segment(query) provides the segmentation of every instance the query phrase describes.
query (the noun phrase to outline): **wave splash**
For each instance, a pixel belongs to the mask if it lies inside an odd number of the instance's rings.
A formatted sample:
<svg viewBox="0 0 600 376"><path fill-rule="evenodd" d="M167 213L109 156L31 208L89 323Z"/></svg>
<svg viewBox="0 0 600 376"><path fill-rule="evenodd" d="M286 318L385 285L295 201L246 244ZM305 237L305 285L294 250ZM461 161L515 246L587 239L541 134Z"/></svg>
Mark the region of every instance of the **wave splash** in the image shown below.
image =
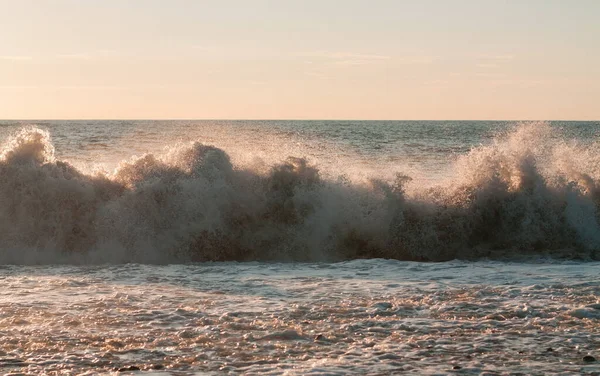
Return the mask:
<svg viewBox="0 0 600 376"><path fill-rule="evenodd" d="M304 159L291 157L265 172L233 165L226 151L197 142L162 155L147 155L124 162L112 173L88 174L55 157L49 133L36 128L24 128L5 144L0 155L0 263L111 263L134 262L155 263L228 260L329 261L363 258L388 258L404 260L441 261L450 259L505 258L527 255L541 255L560 258L600 259L600 227L598 221L600 198L600 160L597 145L566 139L547 123L520 124L507 134L496 137L490 145L480 146L457 159L454 179L432 188L419 188L408 176L398 175L394 182L372 179L366 183L355 183L343 178L335 180L323 178L316 167Z"/></svg>

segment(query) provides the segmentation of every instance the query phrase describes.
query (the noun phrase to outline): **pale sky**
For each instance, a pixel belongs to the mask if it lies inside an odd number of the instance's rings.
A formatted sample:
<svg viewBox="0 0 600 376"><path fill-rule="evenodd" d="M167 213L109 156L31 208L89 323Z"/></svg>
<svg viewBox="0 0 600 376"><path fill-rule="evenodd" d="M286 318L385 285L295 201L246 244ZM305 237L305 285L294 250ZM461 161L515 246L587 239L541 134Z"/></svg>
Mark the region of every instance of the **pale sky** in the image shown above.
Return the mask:
<svg viewBox="0 0 600 376"><path fill-rule="evenodd" d="M217 0L0 0L0 119L442 119L548 119L600 120L600 0L338 0Z"/></svg>

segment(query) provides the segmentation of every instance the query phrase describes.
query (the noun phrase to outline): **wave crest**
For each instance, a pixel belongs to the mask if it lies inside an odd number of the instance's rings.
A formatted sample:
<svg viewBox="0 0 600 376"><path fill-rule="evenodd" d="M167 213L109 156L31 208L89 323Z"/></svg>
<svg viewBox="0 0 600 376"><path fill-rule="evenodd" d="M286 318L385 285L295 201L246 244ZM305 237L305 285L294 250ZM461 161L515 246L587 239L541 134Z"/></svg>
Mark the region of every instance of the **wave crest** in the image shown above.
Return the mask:
<svg viewBox="0 0 600 376"><path fill-rule="evenodd" d="M508 134L497 136L490 145L479 146L457 160L453 180L432 188L422 188L400 173L395 181L371 180L367 183L353 183L346 179L331 180L322 178L317 167L302 158L289 158L264 172L234 165L226 152L213 146L197 143L175 149L165 155L147 155L124 162L112 173L86 174L64 161L56 160L49 134L36 128L24 128L6 143L0 157L0 263L110 262L170 262L240 260L327 261L360 258L383 258L436 261L458 258L507 257L536 254L564 258L600 259L600 230L598 219L600 163L595 143L584 143L566 139L547 123L521 124Z"/></svg>

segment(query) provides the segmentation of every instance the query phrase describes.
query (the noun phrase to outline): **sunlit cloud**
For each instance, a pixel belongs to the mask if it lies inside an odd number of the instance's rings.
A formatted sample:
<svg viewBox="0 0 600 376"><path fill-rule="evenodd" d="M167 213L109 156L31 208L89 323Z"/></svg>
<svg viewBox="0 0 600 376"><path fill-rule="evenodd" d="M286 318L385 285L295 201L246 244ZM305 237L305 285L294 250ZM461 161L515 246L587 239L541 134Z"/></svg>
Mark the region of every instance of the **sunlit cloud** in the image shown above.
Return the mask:
<svg viewBox="0 0 600 376"><path fill-rule="evenodd" d="M315 64L319 62L337 65L352 66L356 66L383 63L389 61L397 64L408 65L426 65L434 63L439 58L436 56L418 55L400 56L393 56L381 54L363 53L333 52L321 52L317 51L317 52L299 54L299 56L312 58L304 62L306 64Z"/></svg>
<svg viewBox="0 0 600 376"><path fill-rule="evenodd" d="M320 56L333 59L355 60L387 60L392 57L385 55L373 54L351 53L342 53L338 52L336 53L324 53Z"/></svg>
<svg viewBox="0 0 600 376"><path fill-rule="evenodd" d="M448 85L449 83L449 81L448 80L440 79L435 79L437 80L432 80L426 81L422 84L427 85L431 85L435 86L442 85Z"/></svg>
<svg viewBox="0 0 600 376"><path fill-rule="evenodd" d="M537 87L545 85L553 84L553 82L546 80L524 79L496 79L494 80L487 81L487 85L488 84L495 87L503 86L508 87L512 86L522 88L528 88Z"/></svg>
<svg viewBox="0 0 600 376"><path fill-rule="evenodd" d="M89 60L101 58L107 58L120 56L119 52L112 50L94 50L96 51L85 52L63 53L55 55L54 58L58 59L71 60Z"/></svg>
<svg viewBox="0 0 600 376"><path fill-rule="evenodd" d="M496 68L500 67L500 65L491 63L480 63L475 65L477 66L475 67L482 68L488 68L493 69L491 68Z"/></svg>
<svg viewBox="0 0 600 376"><path fill-rule="evenodd" d="M477 58L483 60L488 60L505 61L509 61L513 60L517 57L516 56L512 54L499 54L495 55L478 55Z"/></svg>
<svg viewBox="0 0 600 376"><path fill-rule="evenodd" d="M82 53L74 53L72 54L62 54L56 55L56 58L59 59L65 59L84 60L89 60L93 58L90 55Z"/></svg>
<svg viewBox="0 0 600 376"><path fill-rule="evenodd" d="M447 89L449 88L451 83L449 80L441 79L435 79L433 80L423 81L423 86L429 90L440 90Z"/></svg>
<svg viewBox="0 0 600 376"><path fill-rule="evenodd" d="M6 56L0 56L0 60L17 61L28 61L33 59L33 57L29 56L10 55Z"/></svg>
<svg viewBox="0 0 600 376"><path fill-rule="evenodd" d="M476 76L498 76L502 74L498 73L490 73L494 70L498 70L512 63L510 62L515 59L515 56L510 54L506 54L502 55L480 55L476 57L477 61L475 67L483 70L484 71L475 73Z"/></svg>
<svg viewBox="0 0 600 376"><path fill-rule="evenodd" d="M401 57L395 58L394 61L402 64L411 65L425 65L434 63L435 61L439 59L438 57L434 56L403 56Z"/></svg>
<svg viewBox="0 0 600 376"><path fill-rule="evenodd" d="M39 86L31 85L0 85L0 90L30 90L37 89L41 88Z"/></svg>
<svg viewBox="0 0 600 376"><path fill-rule="evenodd" d="M480 77L504 77L507 75L503 73L499 73L481 72L477 72L476 71L475 76Z"/></svg>
<svg viewBox="0 0 600 376"><path fill-rule="evenodd" d="M311 77L313 77L319 79L329 79L333 78L329 75L322 72L312 71L307 71L303 73L305 74L304 75Z"/></svg>
<svg viewBox="0 0 600 376"><path fill-rule="evenodd" d="M107 58L120 56L117 51L109 50L96 50L98 51L86 52L62 53L36 56L36 57L24 55L0 55L0 60L21 62L35 60L44 61L57 59L58 60L90 60L100 58Z"/></svg>
<svg viewBox="0 0 600 376"><path fill-rule="evenodd" d="M124 90L128 88L122 86L102 85L60 85L62 86L58 86L54 87L55 89L62 90Z"/></svg>
<svg viewBox="0 0 600 376"><path fill-rule="evenodd" d="M122 86L100 85L60 85L56 86L52 85L0 85L0 90L82 90L91 91L98 90L102 91L107 90L125 90L129 88Z"/></svg>
<svg viewBox="0 0 600 376"><path fill-rule="evenodd" d="M353 53L343 52L337 52L315 51L316 52L300 53L296 55L298 56L311 58L311 60L303 62L306 64L314 64L318 62L317 60L330 64L352 66L373 64L391 59L391 56L379 54Z"/></svg>
<svg viewBox="0 0 600 376"><path fill-rule="evenodd" d="M203 45L192 45L191 48L192 49L194 50L205 51L211 50L211 47Z"/></svg>
<svg viewBox="0 0 600 376"><path fill-rule="evenodd" d="M372 60L357 59L355 60L349 59L351 60L341 60L332 62L332 64L341 65L351 66L366 65L374 63L374 61Z"/></svg>

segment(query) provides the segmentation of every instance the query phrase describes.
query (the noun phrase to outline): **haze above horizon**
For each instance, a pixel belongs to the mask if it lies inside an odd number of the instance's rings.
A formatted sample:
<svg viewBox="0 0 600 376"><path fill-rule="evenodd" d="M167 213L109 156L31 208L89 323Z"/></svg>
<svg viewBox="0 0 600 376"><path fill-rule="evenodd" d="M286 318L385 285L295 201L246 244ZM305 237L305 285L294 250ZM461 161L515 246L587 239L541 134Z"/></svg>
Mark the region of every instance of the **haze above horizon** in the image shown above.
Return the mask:
<svg viewBox="0 0 600 376"><path fill-rule="evenodd" d="M600 120L600 24L596 19L600 11L600 2L589 0L570 2L556 0L496 1L351 1L229 1L91 0L0 0L0 119L303 119L508 120Z"/></svg>

